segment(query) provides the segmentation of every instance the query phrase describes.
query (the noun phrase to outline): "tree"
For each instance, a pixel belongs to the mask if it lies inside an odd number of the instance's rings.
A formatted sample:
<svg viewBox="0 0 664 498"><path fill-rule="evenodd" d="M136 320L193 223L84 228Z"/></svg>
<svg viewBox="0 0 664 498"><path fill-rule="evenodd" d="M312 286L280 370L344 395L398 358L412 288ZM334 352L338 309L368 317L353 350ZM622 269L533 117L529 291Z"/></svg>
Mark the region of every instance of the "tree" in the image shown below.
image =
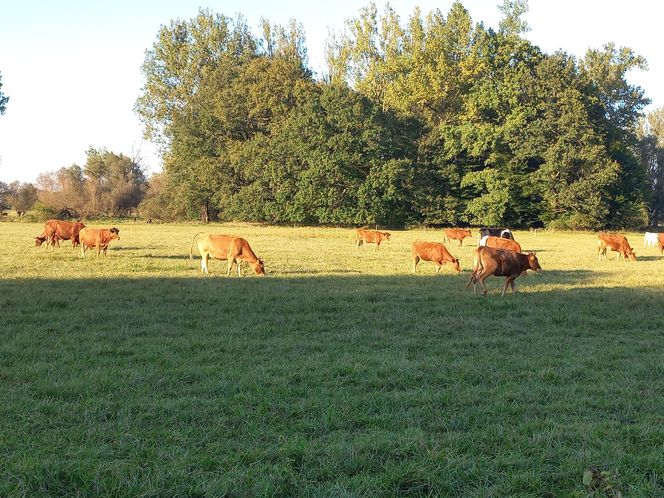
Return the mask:
<svg viewBox="0 0 664 498"><path fill-rule="evenodd" d="M653 110L641 120L638 131L640 160L647 172L647 191L648 225L656 228L664 215L664 107Z"/></svg>
<svg viewBox="0 0 664 498"><path fill-rule="evenodd" d="M26 183L14 182L8 186L11 192L11 193L8 197L8 201L12 208L16 211L19 216L21 216L31 209L37 200L37 190L32 183Z"/></svg>
<svg viewBox="0 0 664 498"><path fill-rule="evenodd" d="M200 87L202 78L225 59L239 60L256 54L256 42L243 18L233 20L225 16L213 14L206 10L200 10L197 17L188 21L174 20L168 26L162 26L157 35L157 40L146 54L142 69L145 80L145 84L134 108L144 123L146 137L153 140L167 148L173 137L172 125L176 119L185 109Z"/></svg>
<svg viewBox="0 0 664 498"><path fill-rule="evenodd" d="M146 180L141 166L130 158L122 154L118 155L105 149L95 149L90 147L87 152L87 160L83 171L85 178L86 195L88 202L86 209L90 214L99 213L111 216L127 214L139 205L143 197L146 185Z"/></svg>
<svg viewBox="0 0 664 498"><path fill-rule="evenodd" d="M9 100L9 97L5 96L2 91L2 75L0 72L0 115L4 114L6 110L6 106Z"/></svg>
<svg viewBox="0 0 664 498"><path fill-rule="evenodd" d="M36 182L39 188L38 196L41 203L48 207L53 209L56 213L60 213L62 217L79 217L84 213L88 200L86 197L85 180L82 168L75 164L67 168L62 168L55 172L40 174Z"/></svg>
<svg viewBox="0 0 664 498"><path fill-rule="evenodd" d="M9 197L11 193L10 187L4 182L0 181L0 209L7 209L11 207L9 201Z"/></svg>

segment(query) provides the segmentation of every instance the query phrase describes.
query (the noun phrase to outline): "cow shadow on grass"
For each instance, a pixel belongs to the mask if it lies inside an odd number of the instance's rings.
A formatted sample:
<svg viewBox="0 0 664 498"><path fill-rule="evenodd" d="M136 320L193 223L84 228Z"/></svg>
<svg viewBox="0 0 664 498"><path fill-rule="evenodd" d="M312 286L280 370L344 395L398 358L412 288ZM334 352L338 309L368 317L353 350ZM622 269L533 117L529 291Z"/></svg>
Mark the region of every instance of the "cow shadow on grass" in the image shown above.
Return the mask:
<svg viewBox="0 0 664 498"><path fill-rule="evenodd" d="M183 260L190 260L189 256L185 254L181 255L163 255L147 254L144 254L136 256L140 258L155 259L162 259ZM200 262L200 258L198 258L199 260Z"/></svg>

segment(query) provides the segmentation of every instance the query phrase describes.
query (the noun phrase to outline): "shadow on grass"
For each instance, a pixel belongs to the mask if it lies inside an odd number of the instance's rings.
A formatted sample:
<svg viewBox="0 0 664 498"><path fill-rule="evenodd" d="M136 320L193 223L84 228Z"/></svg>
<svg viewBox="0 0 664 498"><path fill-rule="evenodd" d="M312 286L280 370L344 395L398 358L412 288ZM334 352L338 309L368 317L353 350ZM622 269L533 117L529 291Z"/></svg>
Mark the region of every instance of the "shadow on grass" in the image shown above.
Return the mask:
<svg viewBox="0 0 664 498"><path fill-rule="evenodd" d="M83 496L340 495L396 495L408 493L445 496L570 495L581 488L580 477L589 462L577 456L582 445L593 460L621 469L621 482L641 496L662 496L643 475L661 465L661 439L655 429L661 418L663 390L661 288L605 288L594 286L592 271L549 272L519 280L522 294L498 296L502 278L492 278L488 298L477 297L464 287L468 278L451 275L257 277L193 276L189 278L27 279L0 280L0 310L0 331L3 459L0 477L0 496L79 495ZM564 290L544 286L562 282L572 287Z"/></svg>
<svg viewBox="0 0 664 498"><path fill-rule="evenodd" d="M162 259L183 260L188 260L190 259L188 255L163 255L147 254L144 254L136 256L140 258L155 259ZM198 258L198 263L200 267L200 258Z"/></svg>

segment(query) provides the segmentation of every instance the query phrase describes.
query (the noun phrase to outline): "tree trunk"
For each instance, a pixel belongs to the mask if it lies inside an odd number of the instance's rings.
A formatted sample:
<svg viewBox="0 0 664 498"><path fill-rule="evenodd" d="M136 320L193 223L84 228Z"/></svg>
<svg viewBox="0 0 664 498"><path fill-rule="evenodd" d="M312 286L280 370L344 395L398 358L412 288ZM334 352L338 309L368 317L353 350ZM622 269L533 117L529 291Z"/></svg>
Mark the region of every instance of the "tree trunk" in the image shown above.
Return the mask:
<svg viewBox="0 0 664 498"><path fill-rule="evenodd" d="M210 209L209 200L206 200L204 205L201 209L201 219L205 224L209 223L210 219Z"/></svg>

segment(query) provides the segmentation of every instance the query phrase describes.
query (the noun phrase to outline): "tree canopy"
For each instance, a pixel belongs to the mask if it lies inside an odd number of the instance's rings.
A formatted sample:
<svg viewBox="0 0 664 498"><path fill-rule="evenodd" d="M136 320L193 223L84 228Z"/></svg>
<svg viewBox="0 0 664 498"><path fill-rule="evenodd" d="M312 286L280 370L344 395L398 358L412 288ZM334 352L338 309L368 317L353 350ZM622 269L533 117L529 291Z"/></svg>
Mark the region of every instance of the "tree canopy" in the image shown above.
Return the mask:
<svg viewBox="0 0 664 498"><path fill-rule="evenodd" d="M539 226L593 228L644 225L657 212L652 146L643 141L649 132L639 120L647 102L642 89L627 82L626 73L633 68L645 68L645 60L628 48L608 44L578 59L563 52L545 53L524 38L527 0L505 0L501 8L503 17L497 32L473 21L461 2L455 2L447 14L437 10L424 15L417 8L405 23L389 5L382 13L371 3L328 41L328 73L318 81L307 66L305 34L295 19L285 27L261 20L262 35L253 34L242 16L235 19L205 11L189 21L176 20L161 28L143 66L145 85L135 106L149 136L162 146L164 169L146 201L153 212L161 206L165 217L179 216L287 223L384 224L503 224L520 227Z"/></svg>

